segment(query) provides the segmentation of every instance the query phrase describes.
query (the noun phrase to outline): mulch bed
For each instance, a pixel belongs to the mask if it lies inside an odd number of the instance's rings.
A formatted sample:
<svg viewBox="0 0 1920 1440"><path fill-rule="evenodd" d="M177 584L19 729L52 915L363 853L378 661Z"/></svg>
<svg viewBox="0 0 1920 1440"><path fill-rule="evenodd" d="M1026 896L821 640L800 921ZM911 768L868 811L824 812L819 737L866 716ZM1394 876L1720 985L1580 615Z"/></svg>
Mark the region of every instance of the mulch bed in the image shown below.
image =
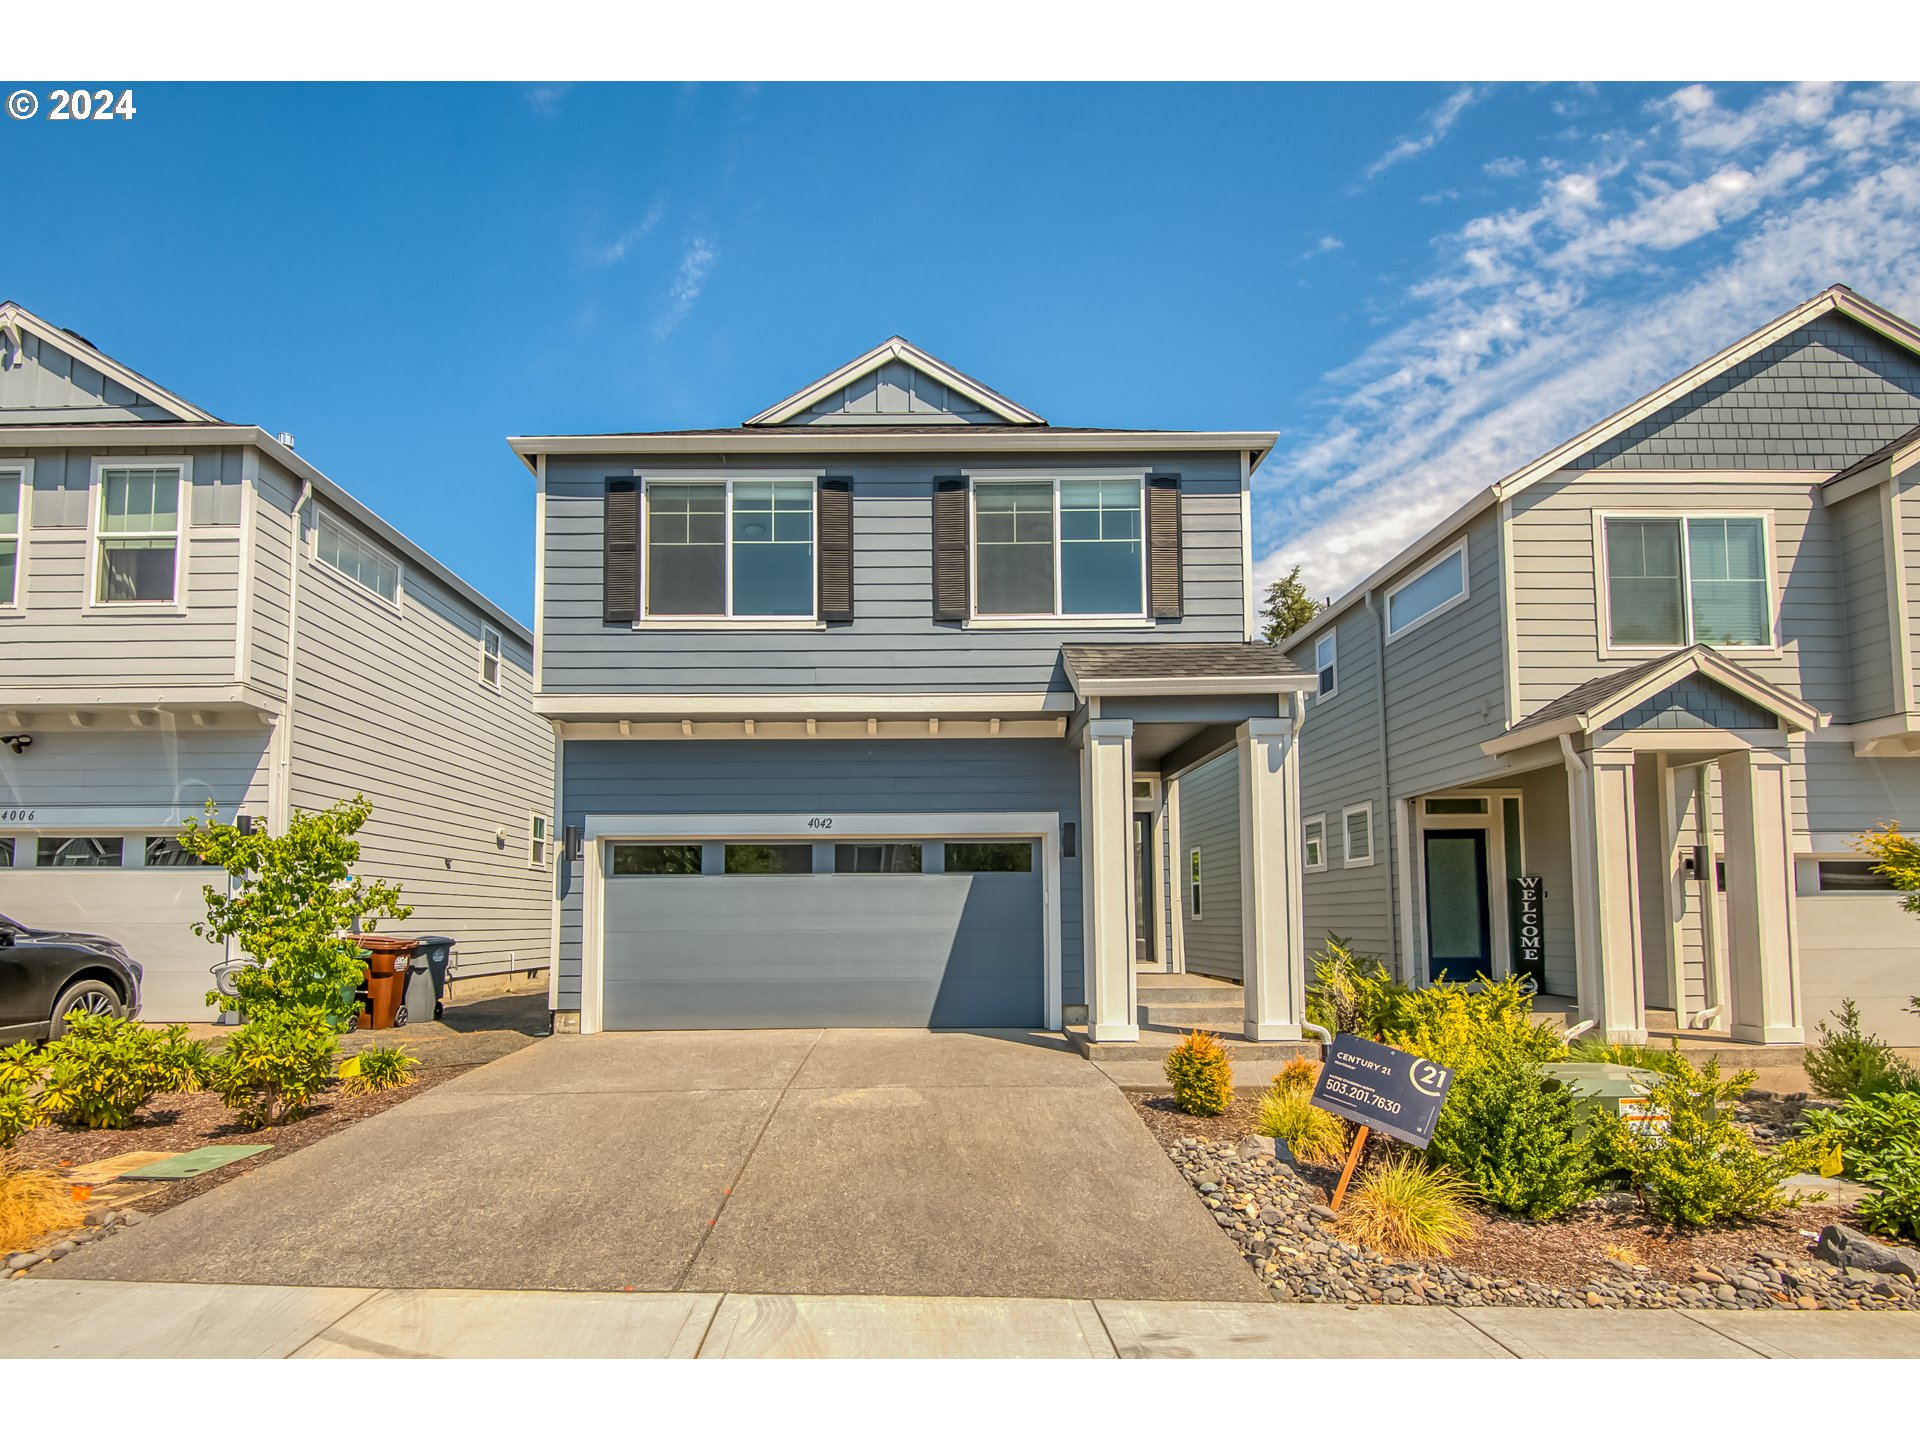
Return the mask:
<svg viewBox="0 0 1920 1440"><path fill-rule="evenodd" d="M213 1144L269 1144L274 1148L193 1178L163 1182L158 1189L135 1202L134 1208L148 1215L172 1207L414 1097L476 1066L421 1067L412 1086L367 1094L348 1094L332 1084L301 1119L265 1130L252 1130L240 1125L216 1095L204 1092L173 1092L152 1096L128 1129L91 1130L59 1125L32 1130L18 1139L10 1155L17 1166L55 1171L135 1151L183 1152Z"/></svg>

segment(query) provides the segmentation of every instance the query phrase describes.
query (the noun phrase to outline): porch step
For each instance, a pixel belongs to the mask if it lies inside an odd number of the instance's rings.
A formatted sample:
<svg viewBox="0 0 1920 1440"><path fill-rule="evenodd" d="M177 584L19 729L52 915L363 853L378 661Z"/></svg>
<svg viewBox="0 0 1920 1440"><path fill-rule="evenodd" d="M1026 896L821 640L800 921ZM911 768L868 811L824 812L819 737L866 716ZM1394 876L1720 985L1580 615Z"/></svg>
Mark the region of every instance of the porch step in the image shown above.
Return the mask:
<svg viewBox="0 0 1920 1440"><path fill-rule="evenodd" d="M1234 1037L1231 1032L1219 1036L1237 1070L1236 1089L1251 1085L1264 1086L1288 1059L1298 1057L1318 1061L1322 1051L1318 1041L1253 1042ZM1069 1025L1065 1031L1069 1043L1087 1059L1097 1062L1148 1062L1158 1066L1178 1046L1183 1036L1179 1031L1143 1023L1139 1040L1131 1042L1092 1042L1084 1025Z"/></svg>
<svg viewBox="0 0 1920 1440"><path fill-rule="evenodd" d="M1220 1034L1239 1033L1244 1023L1244 1003L1237 998L1230 1003L1172 1004L1161 1003L1157 995L1151 1002L1140 1004L1138 1018L1143 1025L1187 1031L1203 1029Z"/></svg>
<svg viewBox="0 0 1920 1440"><path fill-rule="evenodd" d="M1136 975L1137 1000L1144 1005L1227 1005L1238 1007L1244 1002L1242 986L1229 981L1189 974L1170 974L1147 972Z"/></svg>

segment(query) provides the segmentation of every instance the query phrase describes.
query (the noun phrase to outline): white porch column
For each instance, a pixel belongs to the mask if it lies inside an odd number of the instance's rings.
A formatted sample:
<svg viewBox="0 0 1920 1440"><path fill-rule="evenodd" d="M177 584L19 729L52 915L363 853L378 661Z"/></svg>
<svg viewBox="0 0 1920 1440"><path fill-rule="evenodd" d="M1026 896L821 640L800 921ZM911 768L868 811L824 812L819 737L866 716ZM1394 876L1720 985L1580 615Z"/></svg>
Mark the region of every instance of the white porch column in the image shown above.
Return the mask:
<svg viewBox="0 0 1920 1440"><path fill-rule="evenodd" d="M1579 1018L1592 1021L1610 1042L1644 1043L1646 1033L1635 860L1634 753L1598 750L1581 757L1569 754L1570 818L1573 834Z"/></svg>
<svg viewBox="0 0 1920 1440"><path fill-rule="evenodd" d="M1794 901L1788 754L1780 750L1756 749L1723 755L1720 761L1728 917L1729 1009L1734 1040L1770 1044L1804 1043Z"/></svg>
<svg viewBox="0 0 1920 1440"><path fill-rule="evenodd" d="M1258 1042L1301 1039L1305 1000L1301 857L1297 840L1300 827L1296 738L1290 720L1263 718L1246 720L1237 731L1240 792L1240 891L1243 932L1244 1038Z"/></svg>
<svg viewBox="0 0 1920 1440"><path fill-rule="evenodd" d="M1083 960L1088 1010L1088 1037L1093 1042L1132 1041L1139 1038L1134 961L1135 868L1132 851L1132 720L1089 719L1081 734L1081 790L1083 906Z"/></svg>

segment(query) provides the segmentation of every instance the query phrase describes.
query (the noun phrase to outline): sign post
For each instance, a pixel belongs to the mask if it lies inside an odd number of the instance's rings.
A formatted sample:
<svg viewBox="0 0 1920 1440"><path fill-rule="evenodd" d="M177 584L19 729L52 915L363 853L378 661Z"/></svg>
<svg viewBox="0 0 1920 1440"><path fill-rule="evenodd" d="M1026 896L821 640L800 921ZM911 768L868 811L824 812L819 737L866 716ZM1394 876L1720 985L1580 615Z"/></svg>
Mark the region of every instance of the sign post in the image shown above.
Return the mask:
<svg viewBox="0 0 1920 1440"><path fill-rule="evenodd" d="M1329 1208L1338 1210L1369 1133L1376 1130L1423 1149L1428 1145L1453 1076L1451 1069L1405 1051L1342 1032L1332 1040L1311 1100L1314 1105L1349 1119L1359 1127Z"/></svg>

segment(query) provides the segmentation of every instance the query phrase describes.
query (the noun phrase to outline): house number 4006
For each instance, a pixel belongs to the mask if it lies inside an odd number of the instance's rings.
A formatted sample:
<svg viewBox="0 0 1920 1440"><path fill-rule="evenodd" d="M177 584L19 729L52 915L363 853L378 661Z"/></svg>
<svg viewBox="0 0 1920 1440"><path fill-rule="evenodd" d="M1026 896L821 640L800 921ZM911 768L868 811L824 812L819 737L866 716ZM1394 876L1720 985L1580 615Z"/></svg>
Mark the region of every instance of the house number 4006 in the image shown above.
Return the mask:
<svg viewBox="0 0 1920 1440"><path fill-rule="evenodd" d="M16 808L0 810L0 822L30 822L34 820L37 814L33 809Z"/></svg>
<svg viewBox="0 0 1920 1440"><path fill-rule="evenodd" d="M810 817L807 823L809 828L819 830L830 830L834 823L832 817Z"/></svg>

